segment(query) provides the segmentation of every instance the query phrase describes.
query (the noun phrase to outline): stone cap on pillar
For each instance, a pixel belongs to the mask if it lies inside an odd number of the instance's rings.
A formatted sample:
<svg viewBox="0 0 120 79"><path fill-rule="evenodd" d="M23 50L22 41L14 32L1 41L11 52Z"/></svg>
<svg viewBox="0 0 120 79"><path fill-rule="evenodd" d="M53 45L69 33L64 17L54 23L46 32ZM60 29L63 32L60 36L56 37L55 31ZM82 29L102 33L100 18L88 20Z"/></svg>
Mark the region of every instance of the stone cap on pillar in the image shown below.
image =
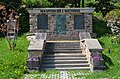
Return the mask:
<svg viewBox="0 0 120 79"><path fill-rule="evenodd" d="M36 39L32 41L31 40L29 47L28 46L28 51L42 51L44 47L44 40L40 40Z"/></svg>
<svg viewBox="0 0 120 79"><path fill-rule="evenodd" d="M84 39L84 41L86 46L90 51L95 50L103 50L103 49L100 44L98 40L96 39Z"/></svg>
<svg viewBox="0 0 120 79"><path fill-rule="evenodd" d="M80 41L82 41L84 39L91 39L91 36L89 32L81 32L79 33Z"/></svg>

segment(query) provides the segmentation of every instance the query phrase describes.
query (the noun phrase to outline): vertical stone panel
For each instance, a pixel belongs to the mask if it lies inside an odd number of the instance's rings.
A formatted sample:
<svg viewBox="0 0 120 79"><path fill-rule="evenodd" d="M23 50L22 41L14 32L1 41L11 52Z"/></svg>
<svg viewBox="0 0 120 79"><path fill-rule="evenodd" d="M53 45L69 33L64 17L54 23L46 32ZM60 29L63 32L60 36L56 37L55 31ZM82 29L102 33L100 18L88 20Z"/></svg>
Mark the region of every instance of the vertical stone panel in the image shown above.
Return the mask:
<svg viewBox="0 0 120 79"><path fill-rule="evenodd" d="M48 28L49 28L48 32L51 34L55 34L56 32L56 16L54 15L48 15Z"/></svg>
<svg viewBox="0 0 120 79"><path fill-rule="evenodd" d="M74 15L74 29L84 29L85 28L84 23L84 15L82 14L78 15Z"/></svg>
<svg viewBox="0 0 120 79"><path fill-rule="evenodd" d="M29 19L30 23L30 32L35 32L35 31L37 28L37 14L33 13L32 13L28 16L30 16L30 21Z"/></svg>
<svg viewBox="0 0 120 79"><path fill-rule="evenodd" d="M88 32L92 33L92 14L84 14L85 18L84 16L85 24L85 30Z"/></svg>
<svg viewBox="0 0 120 79"><path fill-rule="evenodd" d="M66 15L61 14L63 15L59 14L61 15L56 15L56 33L59 34L66 34Z"/></svg>
<svg viewBox="0 0 120 79"><path fill-rule="evenodd" d="M38 15L37 18L38 20L37 25L37 29L41 29L46 30L48 29L48 16L46 15Z"/></svg>
<svg viewBox="0 0 120 79"><path fill-rule="evenodd" d="M72 15L67 15L66 18L66 29L67 33L65 34L71 34L72 32L73 30L74 32L74 23L73 19L74 21L74 16Z"/></svg>

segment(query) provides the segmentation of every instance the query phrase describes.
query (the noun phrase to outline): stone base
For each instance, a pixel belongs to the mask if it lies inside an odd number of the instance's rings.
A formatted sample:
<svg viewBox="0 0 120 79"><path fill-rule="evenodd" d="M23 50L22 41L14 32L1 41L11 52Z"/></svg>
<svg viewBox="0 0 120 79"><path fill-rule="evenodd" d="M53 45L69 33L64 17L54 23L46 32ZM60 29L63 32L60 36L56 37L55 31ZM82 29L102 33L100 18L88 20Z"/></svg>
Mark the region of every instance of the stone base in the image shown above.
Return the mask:
<svg viewBox="0 0 120 79"><path fill-rule="evenodd" d="M38 58L28 58L27 63L27 68L30 69L39 69L40 65L40 59Z"/></svg>

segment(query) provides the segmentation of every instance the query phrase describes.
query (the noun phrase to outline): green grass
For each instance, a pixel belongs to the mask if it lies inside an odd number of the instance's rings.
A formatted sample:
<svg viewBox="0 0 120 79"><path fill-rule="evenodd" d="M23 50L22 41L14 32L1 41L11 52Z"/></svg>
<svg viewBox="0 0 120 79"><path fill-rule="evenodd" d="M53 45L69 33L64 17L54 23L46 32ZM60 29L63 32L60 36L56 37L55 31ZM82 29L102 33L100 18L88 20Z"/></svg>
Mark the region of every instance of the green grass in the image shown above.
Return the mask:
<svg viewBox="0 0 120 79"><path fill-rule="evenodd" d="M26 35L22 35L22 36L17 38L17 45L15 49L13 50L9 50L8 45L5 39L6 38L0 38L0 79L19 79L23 74L24 76L24 73L26 69L26 61L28 57L27 46L28 48L29 43L26 38Z"/></svg>

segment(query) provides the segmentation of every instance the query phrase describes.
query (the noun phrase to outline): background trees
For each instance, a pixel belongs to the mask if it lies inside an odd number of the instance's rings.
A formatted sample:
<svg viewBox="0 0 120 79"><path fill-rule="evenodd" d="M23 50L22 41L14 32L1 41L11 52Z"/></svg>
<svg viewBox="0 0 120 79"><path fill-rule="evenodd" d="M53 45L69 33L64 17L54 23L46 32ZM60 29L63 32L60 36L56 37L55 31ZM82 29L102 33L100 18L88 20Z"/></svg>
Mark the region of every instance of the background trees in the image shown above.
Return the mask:
<svg viewBox="0 0 120 79"><path fill-rule="evenodd" d="M5 5L13 8L14 5L14 8L18 8L21 3L21 0L0 0L0 4L4 4Z"/></svg>
<svg viewBox="0 0 120 79"><path fill-rule="evenodd" d="M37 8L44 7L48 7L52 6L52 3L47 0L21 0L21 3L26 5L27 7L32 8Z"/></svg>

